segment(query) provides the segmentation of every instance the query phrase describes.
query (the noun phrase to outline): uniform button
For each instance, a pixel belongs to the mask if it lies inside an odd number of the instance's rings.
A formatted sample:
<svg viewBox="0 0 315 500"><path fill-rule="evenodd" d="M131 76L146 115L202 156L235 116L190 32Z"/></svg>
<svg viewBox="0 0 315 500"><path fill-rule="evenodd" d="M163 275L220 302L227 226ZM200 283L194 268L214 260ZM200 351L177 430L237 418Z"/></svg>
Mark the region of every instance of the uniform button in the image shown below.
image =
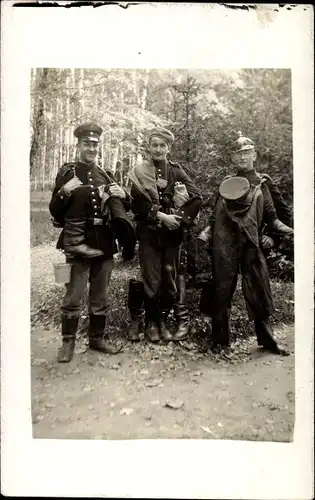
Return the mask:
<svg viewBox="0 0 315 500"><path fill-rule="evenodd" d="M95 203L96 203L96 199L94 198L91 200Z"/></svg>
<svg viewBox="0 0 315 500"><path fill-rule="evenodd" d="M188 215L188 219L191 219L190 215L189 217Z"/></svg>
<svg viewBox="0 0 315 500"><path fill-rule="evenodd" d="M62 201L64 197L62 196L60 196L60 198Z"/></svg>
<svg viewBox="0 0 315 500"><path fill-rule="evenodd" d="M93 214L96 216L99 214L96 212Z"/></svg>
<svg viewBox="0 0 315 500"><path fill-rule="evenodd" d="M93 195L95 195L95 192L93 191L90 193Z"/></svg>
<svg viewBox="0 0 315 500"><path fill-rule="evenodd" d="M91 175L91 172L88 172L88 175Z"/></svg>
<svg viewBox="0 0 315 500"><path fill-rule="evenodd" d="M95 204L94 207L96 209L99 207Z"/></svg>
<svg viewBox="0 0 315 500"><path fill-rule="evenodd" d="M158 172L161 172L161 169L158 169Z"/></svg>
<svg viewBox="0 0 315 500"><path fill-rule="evenodd" d="M159 177L161 177L161 174L158 174Z"/></svg>
<svg viewBox="0 0 315 500"><path fill-rule="evenodd" d="M92 188L94 188L94 185L91 185ZM92 194L93 194L93 193L92 192Z"/></svg>
<svg viewBox="0 0 315 500"><path fill-rule="evenodd" d="M88 178L90 179L88 180L92 182L94 180L92 178Z"/></svg>

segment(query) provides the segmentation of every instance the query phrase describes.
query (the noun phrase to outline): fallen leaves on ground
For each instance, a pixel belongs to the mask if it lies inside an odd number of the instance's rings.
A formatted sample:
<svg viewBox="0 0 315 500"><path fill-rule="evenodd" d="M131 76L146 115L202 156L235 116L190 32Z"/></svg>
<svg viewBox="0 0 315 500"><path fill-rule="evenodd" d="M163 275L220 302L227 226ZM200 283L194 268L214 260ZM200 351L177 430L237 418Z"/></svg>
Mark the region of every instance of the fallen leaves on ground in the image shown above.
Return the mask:
<svg viewBox="0 0 315 500"><path fill-rule="evenodd" d="M172 400L167 400L164 404L165 407L177 410L177 409L181 409L184 405L184 403L182 400L174 399L170 399Z"/></svg>
<svg viewBox="0 0 315 500"><path fill-rule="evenodd" d="M124 408L120 411L120 415L127 415L127 416L134 412L135 411L131 408Z"/></svg>

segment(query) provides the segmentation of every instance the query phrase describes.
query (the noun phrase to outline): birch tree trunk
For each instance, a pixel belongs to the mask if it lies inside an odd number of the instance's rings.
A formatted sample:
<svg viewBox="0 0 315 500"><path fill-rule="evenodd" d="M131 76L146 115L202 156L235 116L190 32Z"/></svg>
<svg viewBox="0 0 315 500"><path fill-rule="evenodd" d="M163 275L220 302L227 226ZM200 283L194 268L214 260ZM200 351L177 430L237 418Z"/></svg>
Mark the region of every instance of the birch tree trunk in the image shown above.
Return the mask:
<svg viewBox="0 0 315 500"><path fill-rule="evenodd" d="M45 92L47 88L48 84L48 80L49 70L44 67L40 75L37 88L38 92L36 94L38 97L38 104L36 109L34 118L33 123L33 135L31 143L30 154L30 176L36 167L36 158L38 154L40 147L42 129L44 125L44 106Z"/></svg>

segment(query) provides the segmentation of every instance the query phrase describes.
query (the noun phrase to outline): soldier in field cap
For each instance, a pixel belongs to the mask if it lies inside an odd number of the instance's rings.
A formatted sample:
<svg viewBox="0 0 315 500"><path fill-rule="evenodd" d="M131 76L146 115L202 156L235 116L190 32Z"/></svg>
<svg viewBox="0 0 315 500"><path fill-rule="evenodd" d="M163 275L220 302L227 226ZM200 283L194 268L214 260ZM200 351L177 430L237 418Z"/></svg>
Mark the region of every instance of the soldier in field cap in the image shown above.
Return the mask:
<svg viewBox="0 0 315 500"><path fill-rule="evenodd" d="M72 264L70 283L66 284L66 291L62 305L62 345L58 355L59 362L68 362L72 359L74 351L76 332L87 282L90 286L88 308L89 312L89 347L98 351L114 353L115 349L106 341L104 332L108 307L108 290L113 264L113 255L117 250L115 242L117 230L125 243L135 241L134 229L126 213L130 208L130 197L116 182L111 171L99 167L97 162L102 128L98 125L90 122L79 125L73 133L78 139L78 161L63 165L58 172L49 208L56 223L63 228L56 247L64 250L68 261Z"/></svg>
<svg viewBox="0 0 315 500"><path fill-rule="evenodd" d="M267 174L258 173L255 168L256 153L254 141L240 134L231 144L231 159L236 172L221 183L215 207L210 219L209 248L212 256L213 278L212 297L211 311L212 319L212 339L214 345L228 345L230 333L229 328L229 313L239 271L242 275L242 288L249 316L254 322L258 344L273 353L284 355L288 354L287 348L279 346L274 337L270 319L273 312L273 305L266 261L263 250L273 244L272 238L263 232L265 228L271 235L286 236L293 235L293 229L287 225L291 220L291 212L276 186Z"/></svg>
<svg viewBox="0 0 315 500"><path fill-rule="evenodd" d="M201 196L195 185L180 165L167 158L175 138L172 132L162 127L157 127L148 132L148 149L150 157L133 168L130 173L132 203L131 208L135 215L139 242L139 255L142 284L130 282L129 306L133 322L128 336L133 340L139 340L139 315L136 311L142 300L140 288L143 287L145 314L145 334L150 341L155 342L162 339L166 341L175 340L180 341L188 336L190 329L190 320L185 301L185 289L184 276L180 273L181 249L185 232L192 224L199 211L201 203ZM177 331L172 335L167 326L167 317L173 308L178 325Z"/></svg>

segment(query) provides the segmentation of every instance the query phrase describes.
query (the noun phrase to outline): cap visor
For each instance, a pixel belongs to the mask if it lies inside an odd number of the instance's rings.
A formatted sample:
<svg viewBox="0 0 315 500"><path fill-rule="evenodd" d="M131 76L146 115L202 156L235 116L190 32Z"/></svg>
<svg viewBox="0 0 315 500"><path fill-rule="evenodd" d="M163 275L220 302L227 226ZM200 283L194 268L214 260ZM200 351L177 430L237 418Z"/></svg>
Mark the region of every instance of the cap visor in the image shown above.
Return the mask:
<svg viewBox="0 0 315 500"><path fill-rule="evenodd" d="M254 146L252 145L248 145L241 147L241 148L234 151L234 152L238 152L240 151L254 149Z"/></svg>
<svg viewBox="0 0 315 500"><path fill-rule="evenodd" d="M99 142L99 139L96 137L87 136L83 136L82 139L83 140L93 142Z"/></svg>

